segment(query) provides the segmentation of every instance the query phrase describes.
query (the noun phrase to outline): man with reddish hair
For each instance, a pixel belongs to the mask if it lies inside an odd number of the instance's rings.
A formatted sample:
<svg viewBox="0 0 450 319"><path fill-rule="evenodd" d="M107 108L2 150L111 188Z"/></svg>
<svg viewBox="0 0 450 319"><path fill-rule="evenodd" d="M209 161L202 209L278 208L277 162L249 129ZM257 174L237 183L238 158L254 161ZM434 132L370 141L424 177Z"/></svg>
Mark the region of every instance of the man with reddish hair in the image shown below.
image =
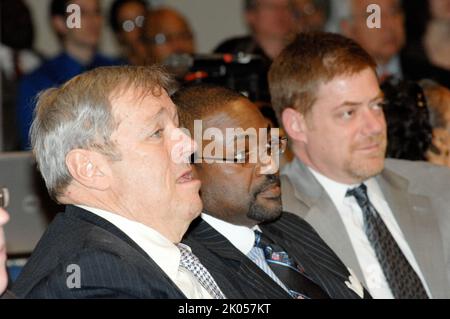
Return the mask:
<svg viewBox="0 0 450 319"><path fill-rule="evenodd" d="M312 225L319 234L347 266L354 270L374 298L450 298L449 270L450 224L448 205L450 170L423 163L394 160L385 160L386 142L386 124L383 112L383 95L380 89L376 72L376 64L372 57L355 42L338 34L324 33L308 33L298 35L273 63L269 75L269 82L273 106L290 139L295 160L282 170L282 193L283 209L299 215Z"/></svg>

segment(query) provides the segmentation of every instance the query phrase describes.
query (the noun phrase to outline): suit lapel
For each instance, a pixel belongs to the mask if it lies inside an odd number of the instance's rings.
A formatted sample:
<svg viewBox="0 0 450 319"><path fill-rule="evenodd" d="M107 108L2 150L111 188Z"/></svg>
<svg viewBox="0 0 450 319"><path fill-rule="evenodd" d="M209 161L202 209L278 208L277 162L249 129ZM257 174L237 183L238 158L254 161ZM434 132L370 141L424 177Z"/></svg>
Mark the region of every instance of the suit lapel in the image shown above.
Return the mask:
<svg viewBox="0 0 450 319"><path fill-rule="evenodd" d="M432 213L432 209L429 198L425 196L410 193L408 190L408 181L393 172L386 169L377 179L384 196L414 256L424 276L433 297L445 297L448 284L446 277L445 262L443 256L443 249L440 231L437 219Z"/></svg>
<svg viewBox="0 0 450 319"><path fill-rule="evenodd" d="M356 298L358 297L345 286L345 282L349 280L350 274L345 266L313 230L310 231L306 228L301 227L296 221L291 221L284 216L274 223L261 227L266 235L279 245L283 247L296 262L304 267L305 271L313 281L325 290L333 298ZM307 243L313 241L314 244Z"/></svg>
<svg viewBox="0 0 450 319"><path fill-rule="evenodd" d="M309 223L326 243L339 257L344 264L353 270L355 274L361 282L365 283L363 274L344 224L337 210L332 201L326 192L310 171L296 158L292 163L282 174L283 209L301 217Z"/></svg>
<svg viewBox="0 0 450 319"><path fill-rule="evenodd" d="M221 288L226 284L234 296L224 291L225 295L230 298L248 298L255 299L263 297L277 299L284 299L289 298L289 295L246 256L236 248L223 236L202 219L197 219L191 227L183 241L195 249L194 252L205 266L211 273Z"/></svg>

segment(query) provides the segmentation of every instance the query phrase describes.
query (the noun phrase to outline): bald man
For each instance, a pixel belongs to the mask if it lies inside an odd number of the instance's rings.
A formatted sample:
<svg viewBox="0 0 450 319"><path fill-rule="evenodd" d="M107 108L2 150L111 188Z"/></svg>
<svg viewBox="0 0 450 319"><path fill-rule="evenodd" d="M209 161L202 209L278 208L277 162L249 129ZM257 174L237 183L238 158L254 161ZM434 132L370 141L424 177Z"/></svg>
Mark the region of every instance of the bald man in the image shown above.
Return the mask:
<svg viewBox="0 0 450 319"><path fill-rule="evenodd" d="M161 63L172 54L179 54L183 53L192 54L195 52L195 44L192 30L186 18L173 9L165 7L152 10L149 12L145 20L144 33L144 41L146 44L150 63Z"/></svg>

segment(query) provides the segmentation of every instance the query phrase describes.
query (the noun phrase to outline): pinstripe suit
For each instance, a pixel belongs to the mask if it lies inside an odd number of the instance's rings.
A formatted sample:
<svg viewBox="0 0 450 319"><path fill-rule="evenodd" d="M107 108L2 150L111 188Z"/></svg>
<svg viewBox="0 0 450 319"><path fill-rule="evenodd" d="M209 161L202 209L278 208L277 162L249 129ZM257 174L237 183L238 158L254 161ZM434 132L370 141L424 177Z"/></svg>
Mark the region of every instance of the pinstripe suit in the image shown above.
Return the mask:
<svg viewBox="0 0 450 319"><path fill-rule="evenodd" d="M186 298L182 292L143 250L119 229L107 221L78 207L68 206L65 213L57 216L41 239L18 279L12 287L12 292L19 298ZM68 288L66 281L71 282L73 271L68 271L68 265L77 264L80 270L81 288Z"/></svg>
<svg viewBox="0 0 450 319"><path fill-rule="evenodd" d="M192 224L186 235L184 240L207 268L216 280L218 284L229 298L242 298L261 299L265 298L276 299L291 298L287 293L246 256L237 249L223 236L203 220L197 219ZM301 262L314 281L319 285L333 298L359 298L356 294L346 286L345 282L350 277L347 269L330 249L310 226L300 218L288 213L283 213L281 218L274 222L259 225L265 234L280 246L284 247L291 257ZM223 277L226 281L235 283L240 287L234 292L243 293L242 295L233 295L224 288Z"/></svg>

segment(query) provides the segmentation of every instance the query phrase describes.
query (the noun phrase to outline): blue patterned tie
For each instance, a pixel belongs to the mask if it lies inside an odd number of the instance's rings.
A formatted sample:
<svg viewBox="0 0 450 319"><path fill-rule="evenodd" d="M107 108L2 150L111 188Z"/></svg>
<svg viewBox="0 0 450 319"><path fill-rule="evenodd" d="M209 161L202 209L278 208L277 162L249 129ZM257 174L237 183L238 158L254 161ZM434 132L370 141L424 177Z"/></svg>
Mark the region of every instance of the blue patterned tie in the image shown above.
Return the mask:
<svg viewBox="0 0 450 319"><path fill-rule="evenodd" d="M374 250L393 295L397 299L428 299L427 294L422 284L420 279L402 252L392 235L375 208L371 203L367 194L367 188L365 184L361 184L359 187L348 190L346 196L354 196L363 213L364 226L366 234Z"/></svg>
<svg viewBox="0 0 450 319"><path fill-rule="evenodd" d="M255 231L255 246L261 248L264 252L266 261L271 269L280 280L288 289L292 297L298 299L329 299L329 297L325 291L311 280L306 274L303 268L290 257L289 256L286 251L272 241L259 231Z"/></svg>

